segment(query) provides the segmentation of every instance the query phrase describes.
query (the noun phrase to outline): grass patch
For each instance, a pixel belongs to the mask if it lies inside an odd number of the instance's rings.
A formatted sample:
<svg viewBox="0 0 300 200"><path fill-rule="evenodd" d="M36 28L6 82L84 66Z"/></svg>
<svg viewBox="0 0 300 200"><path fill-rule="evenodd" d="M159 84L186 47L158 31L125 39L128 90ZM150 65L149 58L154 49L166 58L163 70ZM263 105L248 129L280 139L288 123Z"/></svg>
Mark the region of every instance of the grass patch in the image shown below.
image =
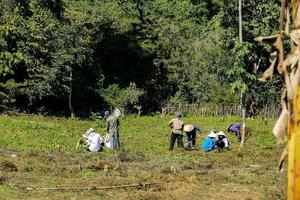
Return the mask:
<svg viewBox="0 0 300 200"><path fill-rule="evenodd" d="M173 152L168 151L170 131L167 124L171 116L162 119L158 116L137 118L130 116L121 119L121 126L120 135L123 148L119 151L111 151L106 149L100 153L92 153L81 150L75 150L76 142L87 129L94 127L101 135L105 134L104 121L82 120L73 120L62 118L53 118L38 116L10 116L0 115L0 125L2 132L0 139L0 154L2 161L6 161L18 169L5 171L0 164L0 199L80 199L88 197L90 199L163 199L213 199L217 198L230 199L286 199L286 173L278 173L276 166L281 150L277 145L271 132L274 120L264 121L260 119L247 120L247 126L251 131L251 135L242 151L238 151L239 144L234 135L227 134L232 145L231 150L220 153L213 152L205 153L198 150L207 134L212 128L225 131L228 124L238 122L239 118L233 117L189 117L183 118L184 122L199 125L202 129L203 135L197 137L196 145L197 151L186 151L175 147ZM160 184L154 187L138 189L89 190L61 191L45 191L37 189L46 187L75 188L105 186L128 184L142 182L155 182ZM25 190L26 187L37 188L32 190Z"/></svg>

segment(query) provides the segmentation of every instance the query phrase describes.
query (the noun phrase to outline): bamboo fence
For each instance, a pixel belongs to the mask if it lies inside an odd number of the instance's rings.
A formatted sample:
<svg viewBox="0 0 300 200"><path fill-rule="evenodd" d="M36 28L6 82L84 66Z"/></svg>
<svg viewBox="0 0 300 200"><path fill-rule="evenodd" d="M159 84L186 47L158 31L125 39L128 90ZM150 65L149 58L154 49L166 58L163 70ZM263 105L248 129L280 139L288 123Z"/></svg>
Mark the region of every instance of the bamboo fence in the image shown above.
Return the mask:
<svg viewBox="0 0 300 200"><path fill-rule="evenodd" d="M165 106L162 110L162 115L171 115L177 112L183 113L184 115L193 116L191 117L200 116L240 116L241 114L241 110L239 105L223 105L225 104L217 105L211 105L191 104L180 104L176 106L173 105L169 105ZM269 118L276 118L279 116L280 112L280 106L269 106L267 105L255 113L255 116L257 116Z"/></svg>

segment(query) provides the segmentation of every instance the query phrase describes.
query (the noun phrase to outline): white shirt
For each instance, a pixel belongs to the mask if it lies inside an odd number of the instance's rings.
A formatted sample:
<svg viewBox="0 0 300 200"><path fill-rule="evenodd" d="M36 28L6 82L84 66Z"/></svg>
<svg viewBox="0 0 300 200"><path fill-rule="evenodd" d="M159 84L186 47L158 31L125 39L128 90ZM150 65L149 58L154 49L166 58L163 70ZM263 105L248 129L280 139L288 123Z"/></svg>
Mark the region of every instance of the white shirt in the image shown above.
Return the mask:
<svg viewBox="0 0 300 200"><path fill-rule="evenodd" d="M87 141L89 146L88 147L91 152L95 152L99 151L101 147L101 143L105 142L104 141L102 137L97 133L93 132L91 132L87 137Z"/></svg>
<svg viewBox="0 0 300 200"><path fill-rule="evenodd" d="M224 144L224 148L228 148L229 147L229 143L227 138L223 138L222 141L223 141L225 145Z"/></svg>

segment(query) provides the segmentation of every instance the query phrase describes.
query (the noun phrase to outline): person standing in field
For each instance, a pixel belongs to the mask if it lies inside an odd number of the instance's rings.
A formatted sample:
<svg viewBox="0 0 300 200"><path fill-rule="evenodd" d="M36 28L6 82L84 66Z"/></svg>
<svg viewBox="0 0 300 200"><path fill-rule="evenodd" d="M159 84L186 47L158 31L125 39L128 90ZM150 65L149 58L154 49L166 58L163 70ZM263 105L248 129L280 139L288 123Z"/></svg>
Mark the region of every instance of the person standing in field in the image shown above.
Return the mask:
<svg viewBox="0 0 300 200"><path fill-rule="evenodd" d="M188 149L195 150L196 140L196 131L200 134L202 133L201 129L198 127L192 124L189 124L184 126L184 130L186 133L187 137L186 148Z"/></svg>
<svg viewBox="0 0 300 200"><path fill-rule="evenodd" d="M171 129L171 133L170 140L169 150L173 150L174 145L176 140L177 140L177 144L178 148L183 148L183 133L184 123L181 119L182 115L180 113L176 115L176 118L172 119L168 124Z"/></svg>
<svg viewBox="0 0 300 200"><path fill-rule="evenodd" d="M105 120L109 117L110 113L108 110L104 112L103 119L105 119Z"/></svg>
<svg viewBox="0 0 300 200"><path fill-rule="evenodd" d="M120 117L121 113L119 109L116 109L113 114L109 116L106 120L106 129L109 135L109 141L111 144L111 148L114 149L118 149L120 148L119 133L119 129L120 123L118 118Z"/></svg>

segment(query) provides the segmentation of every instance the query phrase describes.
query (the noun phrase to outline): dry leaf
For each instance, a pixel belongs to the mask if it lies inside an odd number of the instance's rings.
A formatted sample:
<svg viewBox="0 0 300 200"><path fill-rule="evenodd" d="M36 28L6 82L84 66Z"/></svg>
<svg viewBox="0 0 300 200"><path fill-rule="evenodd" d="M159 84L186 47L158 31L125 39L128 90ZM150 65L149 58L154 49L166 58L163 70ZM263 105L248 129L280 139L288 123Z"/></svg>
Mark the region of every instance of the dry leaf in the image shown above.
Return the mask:
<svg viewBox="0 0 300 200"><path fill-rule="evenodd" d="M298 61L298 66L293 68L290 74L291 87L293 94L296 94L297 93L297 89L299 84L300 78L300 69L299 64L300 64Z"/></svg>
<svg viewBox="0 0 300 200"><path fill-rule="evenodd" d="M273 133L277 140L277 144L284 142L287 137L288 119L289 113L287 109L286 97L287 95L287 89L285 89L282 94L281 98L281 102L282 110L280 115L273 129Z"/></svg>
<svg viewBox="0 0 300 200"><path fill-rule="evenodd" d="M273 129L273 133L277 140L277 144L284 142L287 136L287 132L288 118L288 111L285 106L285 108L282 109L280 116L277 121Z"/></svg>
<svg viewBox="0 0 300 200"><path fill-rule="evenodd" d="M298 46L300 42L300 31L298 28L297 30L293 30L290 35L291 38L293 42L297 44Z"/></svg>
<svg viewBox="0 0 300 200"><path fill-rule="evenodd" d="M280 34L275 34L277 35L273 35L264 37L259 37L255 38L255 41L264 42L265 42L272 45L278 52L279 56L279 59L278 68L277 68L279 73L282 74L286 72L286 68L283 62L284 60L284 52L282 40L282 35Z"/></svg>
<svg viewBox="0 0 300 200"><path fill-rule="evenodd" d="M298 50L294 52L288 55L289 56L285 59L284 64L286 66L292 66L289 68L293 69L297 63L299 54L299 51Z"/></svg>
<svg viewBox="0 0 300 200"><path fill-rule="evenodd" d="M273 52L271 55L270 61L271 63L270 67L265 71L263 75L259 80L263 82L265 82L269 79L272 79L274 71L275 66L277 59L277 52Z"/></svg>

